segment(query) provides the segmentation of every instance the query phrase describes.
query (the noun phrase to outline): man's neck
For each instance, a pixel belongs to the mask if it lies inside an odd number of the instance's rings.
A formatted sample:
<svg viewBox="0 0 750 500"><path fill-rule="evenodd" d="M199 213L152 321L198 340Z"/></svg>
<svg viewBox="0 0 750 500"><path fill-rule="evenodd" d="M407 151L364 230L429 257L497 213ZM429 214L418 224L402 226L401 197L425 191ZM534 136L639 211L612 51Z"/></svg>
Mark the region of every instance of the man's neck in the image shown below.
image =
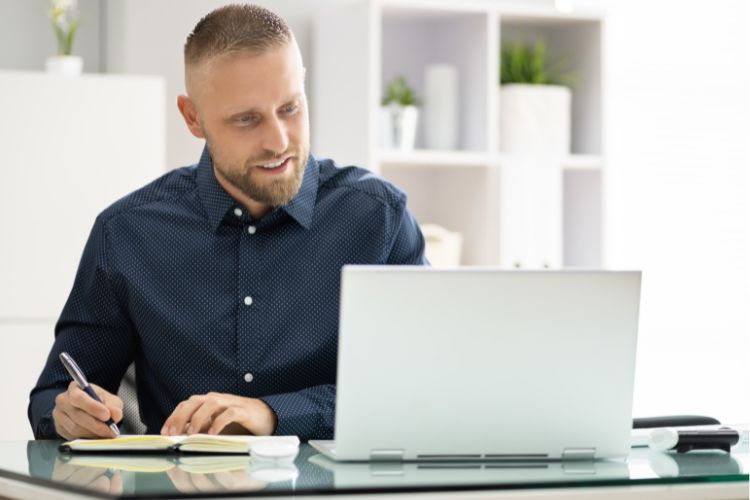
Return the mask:
<svg viewBox="0 0 750 500"><path fill-rule="evenodd" d="M214 167L213 171L218 183L229 195L232 199L244 207L249 213L253 219L258 220L260 219L270 211L272 207L256 201L247 196L229 182L219 173L218 173Z"/></svg>

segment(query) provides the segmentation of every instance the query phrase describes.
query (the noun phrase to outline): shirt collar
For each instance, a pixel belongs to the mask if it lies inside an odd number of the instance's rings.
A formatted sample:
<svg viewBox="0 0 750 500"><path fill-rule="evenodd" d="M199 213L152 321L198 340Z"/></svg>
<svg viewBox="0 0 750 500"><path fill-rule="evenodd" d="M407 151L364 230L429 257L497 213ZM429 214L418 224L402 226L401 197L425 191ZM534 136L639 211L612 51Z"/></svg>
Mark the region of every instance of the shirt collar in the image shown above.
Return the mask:
<svg viewBox="0 0 750 500"><path fill-rule="evenodd" d="M206 212L207 217L213 230L217 230L222 221L230 210L238 205L221 186L216 179L210 154L208 147L205 145L197 167L196 179L200 198ZM308 155L306 163L301 186L298 192L290 202L277 208L285 212L306 229L311 225L317 196L319 177L319 166L313 155Z"/></svg>
<svg viewBox="0 0 750 500"><path fill-rule="evenodd" d="M280 207L284 211L306 229L308 229L312 223L319 184L319 179L320 169L318 163L310 153L307 158L301 185L299 190L289 203Z"/></svg>

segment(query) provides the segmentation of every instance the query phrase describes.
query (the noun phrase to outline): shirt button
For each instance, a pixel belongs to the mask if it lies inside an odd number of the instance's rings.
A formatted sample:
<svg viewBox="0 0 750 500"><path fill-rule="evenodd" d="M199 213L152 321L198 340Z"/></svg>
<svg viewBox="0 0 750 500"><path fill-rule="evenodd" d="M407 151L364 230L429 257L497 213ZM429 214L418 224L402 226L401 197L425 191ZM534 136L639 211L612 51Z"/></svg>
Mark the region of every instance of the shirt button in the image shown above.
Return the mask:
<svg viewBox="0 0 750 500"><path fill-rule="evenodd" d="M244 378L245 382L250 382L253 380L253 376L250 372L244 374Z"/></svg>
<svg viewBox="0 0 750 500"><path fill-rule="evenodd" d="M240 208L236 208L234 209L234 213L237 217L241 217L242 215L242 210Z"/></svg>
<svg viewBox="0 0 750 500"><path fill-rule="evenodd" d="M248 226L247 230L249 234L255 234L256 232L256 227L251 225L249 226Z"/></svg>
<svg viewBox="0 0 750 500"><path fill-rule="evenodd" d="M244 304L248 306L252 304L253 302L253 300L251 296L246 296L244 299Z"/></svg>

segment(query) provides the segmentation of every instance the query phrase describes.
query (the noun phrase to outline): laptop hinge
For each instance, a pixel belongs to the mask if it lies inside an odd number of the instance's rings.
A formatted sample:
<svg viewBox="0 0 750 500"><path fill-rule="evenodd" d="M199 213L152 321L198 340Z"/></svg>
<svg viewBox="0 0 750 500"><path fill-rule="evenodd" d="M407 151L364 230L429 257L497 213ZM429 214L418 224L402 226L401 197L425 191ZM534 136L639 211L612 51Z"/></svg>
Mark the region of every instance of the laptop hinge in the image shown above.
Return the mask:
<svg viewBox="0 0 750 500"><path fill-rule="evenodd" d="M591 461L595 459L596 448L592 447L587 448L564 448L562 455L562 460L586 460Z"/></svg>
<svg viewBox="0 0 750 500"><path fill-rule="evenodd" d="M373 449L370 453L370 461L375 462L384 462L403 461L404 451L403 449Z"/></svg>

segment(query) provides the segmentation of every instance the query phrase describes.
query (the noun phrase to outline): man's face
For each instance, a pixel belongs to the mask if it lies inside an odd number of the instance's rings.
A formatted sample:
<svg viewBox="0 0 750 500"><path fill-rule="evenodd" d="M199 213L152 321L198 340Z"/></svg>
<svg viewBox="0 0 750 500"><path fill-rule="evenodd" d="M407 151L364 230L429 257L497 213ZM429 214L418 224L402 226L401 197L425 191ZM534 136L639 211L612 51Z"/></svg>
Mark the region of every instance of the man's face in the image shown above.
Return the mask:
<svg viewBox="0 0 750 500"><path fill-rule="evenodd" d="M195 104L201 129L206 139L217 177L227 182L252 200L271 206L283 205L290 201L299 190L309 149L309 127L306 96L304 90L304 68L296 44L290 43L283 47L275 48L263 53L241 52L217 57L201 65L191 73L189 86L191 100Z"/></svg>

